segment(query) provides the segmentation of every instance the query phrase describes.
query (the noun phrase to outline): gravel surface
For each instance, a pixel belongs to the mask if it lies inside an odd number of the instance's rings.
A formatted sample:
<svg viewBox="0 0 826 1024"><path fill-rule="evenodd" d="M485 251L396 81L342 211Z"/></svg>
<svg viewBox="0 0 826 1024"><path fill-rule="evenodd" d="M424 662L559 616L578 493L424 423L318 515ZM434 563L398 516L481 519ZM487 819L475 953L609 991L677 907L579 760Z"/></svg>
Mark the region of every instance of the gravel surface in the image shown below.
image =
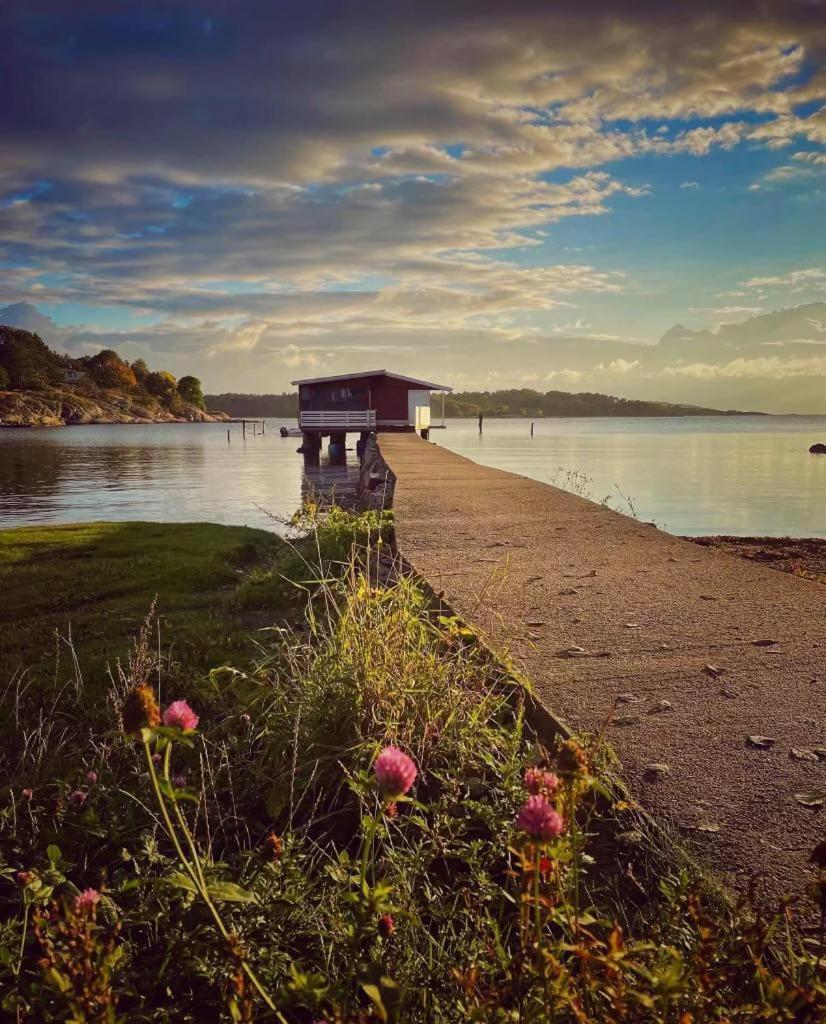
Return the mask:
<svg viewBox="0 0 826 1024"><path fill-rule="evenodd" d="M826 808L801 804L801 794L813 800L826 793L826 589L821 584L673 536L551 486L480 465L407 433L381 435L381 450L398 477L394 501L399 545L406 558L465 619L482 631L497 649L509 651L551 711L578 730L605 731L622 762L622 774L641 803L680 832L706 865L741 890L756 872L766 895L800 894L813 872L808 857L826 831Z"/></svg>

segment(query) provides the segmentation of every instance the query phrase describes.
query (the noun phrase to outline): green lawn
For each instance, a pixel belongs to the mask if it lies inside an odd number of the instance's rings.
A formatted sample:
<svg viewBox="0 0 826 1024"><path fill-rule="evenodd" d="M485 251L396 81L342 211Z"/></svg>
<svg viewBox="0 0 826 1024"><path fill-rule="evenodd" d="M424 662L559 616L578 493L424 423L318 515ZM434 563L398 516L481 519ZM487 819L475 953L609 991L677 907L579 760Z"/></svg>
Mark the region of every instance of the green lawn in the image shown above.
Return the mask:
<svg viewBox="0 0 826 1024"><path fill-rule="evenodd" d="M229 599L250 570L270 563L282 542L267 531L210 524L98 523L0 530L0 691L23 671L25 680L47 679L58 684L74 676L71 649L58 637L71 638L86 688L98 688L106 678L106 665L124 660L155 599L163 651L178 670L210 668L238 652L255 623L247 612L242 620L237 604Z"/></svg>

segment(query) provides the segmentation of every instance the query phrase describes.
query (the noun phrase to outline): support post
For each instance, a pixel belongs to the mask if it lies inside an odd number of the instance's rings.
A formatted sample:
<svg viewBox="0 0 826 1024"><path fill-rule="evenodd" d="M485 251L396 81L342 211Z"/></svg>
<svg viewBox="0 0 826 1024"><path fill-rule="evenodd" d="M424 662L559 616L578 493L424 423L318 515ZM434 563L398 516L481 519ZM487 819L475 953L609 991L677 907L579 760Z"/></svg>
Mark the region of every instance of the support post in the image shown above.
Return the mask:
<svg viewBox="0 0 826 1024"><path fill-rule="evenodd" d="M331 463L342 463L346 461L346 433L335 433L330 435L329 447L328 450Z"/></svg>
<svg viewBox="0 0 826 1024"><path fill-rule="evenodd" d="M304 454L305 465L317 465L319 461L319 457L321 446L321 438L319 434L305 431L303 434L303 442L298 451Z"/></svg>

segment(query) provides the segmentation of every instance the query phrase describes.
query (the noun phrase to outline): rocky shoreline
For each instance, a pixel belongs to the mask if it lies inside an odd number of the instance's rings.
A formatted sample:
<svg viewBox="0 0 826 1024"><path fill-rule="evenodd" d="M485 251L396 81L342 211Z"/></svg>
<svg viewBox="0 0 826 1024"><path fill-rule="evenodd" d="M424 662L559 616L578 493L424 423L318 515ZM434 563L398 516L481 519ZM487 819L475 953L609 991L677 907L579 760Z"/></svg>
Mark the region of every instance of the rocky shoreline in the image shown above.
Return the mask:
<svg viewBox="0 0 826 1024"><path fill-rule="evenodd" d="M724 536L693 537L685 538L705 547L714 547L739 557L758 562L774 569L826 584L826 538L788 538Z"/></svg>
<svg viewBox="0 0 826 1024"><path fill-rule="evenodd" d="M0 391L0 428L23 428L27 427L106 424L137 424L203 422L224 422L230 419L225 413L209 413L192 404L182 403L180 414L174 414L157 401L138 400L118 391L65 386L58 388L48 388L41 391Z"/></svg>

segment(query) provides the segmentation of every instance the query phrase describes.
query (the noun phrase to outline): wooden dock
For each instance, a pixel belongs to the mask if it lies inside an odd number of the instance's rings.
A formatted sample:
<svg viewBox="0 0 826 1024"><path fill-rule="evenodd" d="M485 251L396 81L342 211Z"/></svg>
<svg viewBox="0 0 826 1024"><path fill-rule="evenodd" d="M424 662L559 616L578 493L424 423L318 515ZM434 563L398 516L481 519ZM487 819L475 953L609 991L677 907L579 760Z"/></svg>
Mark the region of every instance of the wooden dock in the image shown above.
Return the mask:
<svg viewBox="0 0 826 1024"><path fill-rule="evenodd" d="M577 730L598 731L611 718L606 735L622 762L622 774L639 802L680 833L708 866L741 889L756 871L768 894L801 893L812 872L808 857L824 835L826 809L802 804L800 794L823 794L826 784L826 588L822 584L780 572L675 537L549 485L475 463L410 434L380 435L381 451L397 476L394 504L399 547L416 570L498 649L507 651L535 685L538 696L555 715Z"/></svg>

